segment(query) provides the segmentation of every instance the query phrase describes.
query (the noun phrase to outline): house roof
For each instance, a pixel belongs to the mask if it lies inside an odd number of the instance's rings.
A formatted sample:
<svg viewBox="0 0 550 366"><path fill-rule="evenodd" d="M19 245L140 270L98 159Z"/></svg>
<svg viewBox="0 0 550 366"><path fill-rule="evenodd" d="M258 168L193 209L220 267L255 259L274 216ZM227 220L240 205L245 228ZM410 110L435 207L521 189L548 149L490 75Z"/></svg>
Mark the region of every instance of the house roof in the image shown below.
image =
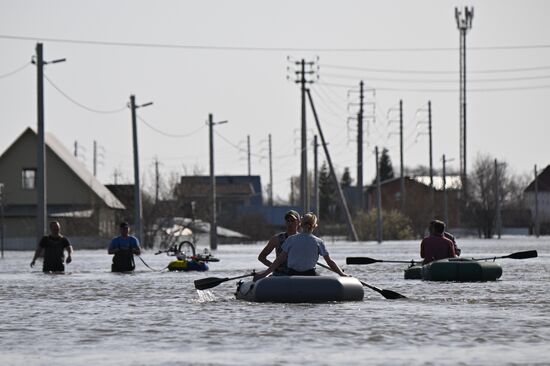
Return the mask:
<svg viewBox="0 0 550 366"><path fill-rule="evenodd" d="M97 179L93 175L85 166L84 164L76 159L53 134L47 133L45 135L45 142L47 146L51 148L53 152L57 154L78 177L98 196L104 201L107 206L117 209L125 209L125 206L118 200L114 194L110 191ZM28 128L33 132L32 129Z"/></svg>
<svg viewBox="0 0 550 366"><path fill-rule="evenodd" d="M548 165L543 171L539 173L537 178L538 188L539 191L550 191L550 165ZM534 192L535 190L535 181L533 178L533 181L526 187L524 191L527 192Z"/></svg>
<svg viewBox="0 0 550 366"><path fill-rule="evenodd" d="M45 145L66 164L68 168L74 172L80 180L90 188L98 197L102 199L107 206L116 209L124 209L125 207L113 194L88 171L84 164L75 158L54 135L47 133L45 135ZM32 128L28 127L8 148L0 157L1 158L9 150L26 134L32 134L35 138L37 134Z"/></svg>
<svg viewBox="0 0 550 366"><path fill-rule="evenodd" d="M261 195L261 185L259 176L216 176L216 193L219 195L231 196L240 195L248 196ZM209 196L211 191L210 182L210 176L182 176L179 185L180 192L187 195L198 196Z"/></svg>

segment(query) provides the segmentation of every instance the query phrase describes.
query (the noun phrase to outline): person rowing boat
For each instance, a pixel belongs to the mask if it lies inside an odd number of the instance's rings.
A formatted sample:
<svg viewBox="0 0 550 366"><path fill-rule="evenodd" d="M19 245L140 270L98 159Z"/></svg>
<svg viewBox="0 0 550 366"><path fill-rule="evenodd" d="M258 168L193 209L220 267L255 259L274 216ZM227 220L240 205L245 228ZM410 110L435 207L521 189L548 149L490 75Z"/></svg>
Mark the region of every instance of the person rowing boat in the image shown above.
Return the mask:
<svg viewBox="0 0 550 366"><path fill-rule="evenodd" d="M313 235L313 232L318 225L316 215L310 212L304 215L301 220L302 233L288 237L282 247L282 251L268 269L255 275L254 280L256 281L269 275L284 262L287 261L289 275L314 276L316 275L315 267L320 255L323 257L328 265L333 271L341 276L347 276L331 258L324 244L323 240Z"/></svg>

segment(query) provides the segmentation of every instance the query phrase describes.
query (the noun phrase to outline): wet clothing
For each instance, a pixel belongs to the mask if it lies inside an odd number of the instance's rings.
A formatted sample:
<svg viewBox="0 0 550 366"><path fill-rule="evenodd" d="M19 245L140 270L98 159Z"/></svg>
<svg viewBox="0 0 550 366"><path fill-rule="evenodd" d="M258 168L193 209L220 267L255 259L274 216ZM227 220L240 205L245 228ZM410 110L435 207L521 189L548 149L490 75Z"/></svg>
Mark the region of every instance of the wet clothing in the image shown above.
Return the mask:
<svg viewBox="0 0 550 366"><path fill-rule="evenodd" d="M275 252L277 256L283 251L282 248L283 243L284 243L289 236L290 235L286 232L282 232L278 234L277 233L278 243L278 244L275 249ZM287 261L285 261L274 271L273 275L275 276L288 275L288 270Z"/></svg>
<svg viewBox="0 0 550 366"><path fill-rule="evenodd" d="M43 249L44 251L43 268L43 272L64 272L64 262L65 258L64 254L64 250L68 250L71 245L68 239L60 234L58 237L56 237L49 235L42 238L39 243L39 247Z"/></svg>
<svg viewBox="0 0 550 366"><path fill-rule="evenodd" d="M287 262L289 270L302 273L312 271L314 272L319 255L324 256L329 254L324 244L323 240L310 233L302 233L291 236L287 239L282 246L282 250L288 255Z"/></svg>
<svg viewBox="0 0 550 366"><path fill-rule="evenodd" d="M127 272L135 270L135 264L132 249L139 249L139 242L136 237L132 236L122 237L124 236L119 236L112 239L108 250L109 252L116 249L120 250L113 255L112 266L112 272Z"/></svg>
<svg viewBox="0 0 550 366"><path fill-rule="evenodd" d="M436 260L455 257L456 255L453 242L449 239L445 237L441 234L433 234L423 239L421 243L421 250L420 254L422 258L424 258L423 264L429 263Z"/></svg>

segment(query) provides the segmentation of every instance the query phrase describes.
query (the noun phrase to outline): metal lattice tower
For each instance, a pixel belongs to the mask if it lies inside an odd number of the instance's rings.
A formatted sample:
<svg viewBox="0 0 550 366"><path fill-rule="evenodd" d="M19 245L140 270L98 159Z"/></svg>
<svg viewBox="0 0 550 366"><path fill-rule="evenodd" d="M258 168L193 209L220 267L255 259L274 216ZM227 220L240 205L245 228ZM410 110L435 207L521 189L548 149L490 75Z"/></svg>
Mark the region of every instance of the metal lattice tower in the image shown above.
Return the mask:
<svg viewBox="0 0 550 366"><path fill-rule="evenodd" d="M457 23L457 27L460 33L460 83L459 104L460 114L460 171L463 191L465 196L466 190L467 166L467 150L466 107L466 33L472 28L473 11L473 7L469 8L465 7L463 12L456 8L455 9L455 18Z"/></svg>

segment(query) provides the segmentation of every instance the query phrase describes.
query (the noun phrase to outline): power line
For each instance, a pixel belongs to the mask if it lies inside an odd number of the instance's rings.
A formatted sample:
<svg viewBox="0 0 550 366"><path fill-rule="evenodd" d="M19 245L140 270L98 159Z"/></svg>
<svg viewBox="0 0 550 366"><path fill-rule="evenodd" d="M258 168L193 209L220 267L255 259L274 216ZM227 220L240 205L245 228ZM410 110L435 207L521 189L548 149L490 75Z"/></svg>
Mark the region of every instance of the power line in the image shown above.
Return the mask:
<svg viewBox="0 0 550 366"><path fill-rule="evenodd" d="M321 67L326 68L330 68L346 70L364 71L384 73L413 74L456 74L458 70L435 70L401 69L392 69L378 68L360 67L339 65L327 64L322 64ZM535 67L513 68L489 69L473 70L469 70L468 73L471 74L498 73L526 72L531 71L549 70L550 66L533 66Z"/></svg>
<svg viewBox="0 0 550 366"><path fill-rule="evenodd" d="M8 77L17 73L23 70L31 64L32 63L28 62L26 63L20 67L12 71L2 75L0 75L0 79L7 77Z"/></svg>
<svg viewBox="0 0 550 366"><path fill-rule="evenodd" d="M49 78L44 73L44 77L52 87L53 87L62 95L68 100L72 102L74 104L86 110L94 113L107 114L111 114L118 113L122 111L126 110L127 107L125 106L121 108L113 110L100 110L89 107L83 104L78 102L72 98L64 92Z"/></svg>
<svg viewBox="0 0 550 366"><path fill-rule="evenodd" d="M374 86L377 91L390 91L413 92L418 92L441 93L455 93L460 91L457 89L452 89L410 88L398 88ZM491 88L469 88L467 93L474 92L480 92L503 91L528 90L546 89L550 88L550 85L538 85L536 86L523 86L513 87ZM349 88L353 85L340 84L336 83L330 83L318 82L318 84L323 85L345 88Z"/></svg>
<svg viewBox="0 0 550 366"><path fill-rule="evenodd" d="M147 126L154 131L164 136L172 138L184 138L189 137L197 133L207 126L203 125L195 130L189 133L185 134L173 134L162 131L150 124L140 116L138 114L137 118Z"/></svg>
<svg viewBox="0 0 550 366"><path fill-rule="evenodd" d="M1 39L50 42L112 46L152 48L182 49L197 50L237 51L272 52L457 52L456 47L420 47L398 48L332 48L284 47L268 47L244 46L195 45L177 44L142 43L140 42L119 42L54 38L5 35L0 35ZM497 46L485 46L469 47L468 50L481 51L504 50L543 49L550 49L550 44L538 44L536 45L519 45Z"/></svg>
<svg viewBox="0 0 550 366"><path fill-rule="evenodd" d="M342 79L351 79L355 80L362 79L372 81L392 82L409 83L421 83L425 84L434 83L458 83L460 79L442 79L438 80L434 79L407 79L385 78L373 77L362 75L349 75L339 74L325 73L324 76ZM550 75L541 75L537 76L530 76L518 77L502 78L480 79L470 79L469 82L502 82L517 81L538 80L549 79Z"/></svg>

